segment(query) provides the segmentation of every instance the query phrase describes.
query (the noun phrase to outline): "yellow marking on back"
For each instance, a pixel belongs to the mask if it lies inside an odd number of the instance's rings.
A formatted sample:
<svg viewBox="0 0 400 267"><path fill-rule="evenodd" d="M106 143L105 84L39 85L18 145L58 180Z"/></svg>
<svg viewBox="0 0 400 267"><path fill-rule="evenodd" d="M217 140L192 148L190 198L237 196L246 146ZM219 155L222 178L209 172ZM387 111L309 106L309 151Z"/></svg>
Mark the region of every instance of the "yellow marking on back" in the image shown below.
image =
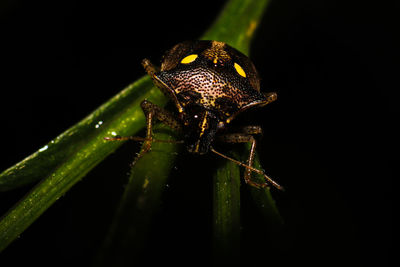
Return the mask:
<svg viewBox="0 0 400 267"><path fill-rule="evenodd" d="M195 61L198 56L197 54L193 54L189 55L182 59L181 62L183 64L187 64L192 62Z"/></svg>
<svg viewBox="0 0 400 267"><path fill-rule="evenodd" d="M245 72L241 66L235 62L234 65L235 68L238 74L243 77L246 77L246 73Z"/></svg>

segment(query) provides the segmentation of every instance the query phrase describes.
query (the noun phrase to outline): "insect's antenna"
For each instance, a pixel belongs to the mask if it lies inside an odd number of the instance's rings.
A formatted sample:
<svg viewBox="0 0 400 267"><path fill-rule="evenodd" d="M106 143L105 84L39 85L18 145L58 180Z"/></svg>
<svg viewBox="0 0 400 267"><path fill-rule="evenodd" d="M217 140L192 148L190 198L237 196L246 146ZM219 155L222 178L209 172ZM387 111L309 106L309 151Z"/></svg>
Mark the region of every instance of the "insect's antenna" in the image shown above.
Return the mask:
<svg viewBox="0 0 400 267"><path fill-rule="evenodd" d="M173 143L177 144L179 143L183 143L183 140L167 140L155 139L151 139L143 137L133 136L125 137L118 136L114 137L104 137L104 140L109 141L123 141L130 140L142 142L147 141L162 143Z"/></svg>
<svg viewBox="0 0 400 267"><path fill-rule="evenodd" d="M264 176L267 181L276 188L280 190L284 191L284 188L267 175L262 171L252 167L237 160L223 154L215 150L214 148L210 147L210 150L214 153L224 158L233 162L238 165L257 173Z"/></svg>

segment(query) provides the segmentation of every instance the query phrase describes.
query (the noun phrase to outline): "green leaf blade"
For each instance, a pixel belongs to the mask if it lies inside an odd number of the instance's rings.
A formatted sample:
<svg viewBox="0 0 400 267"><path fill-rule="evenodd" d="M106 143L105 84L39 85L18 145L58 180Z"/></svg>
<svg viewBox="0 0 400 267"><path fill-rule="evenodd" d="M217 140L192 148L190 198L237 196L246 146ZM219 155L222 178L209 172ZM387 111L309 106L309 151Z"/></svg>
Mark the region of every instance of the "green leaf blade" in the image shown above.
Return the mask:
<svg viewBox="0 0 400 267"><path fill-rule="evenodd" d="M82 160L86 161L84 156L97 157L97 155L90 155L91 152L99 153L98 158L100 160L113 151L123 143L105 144L102 138L106 136L110 136L114 133L119 135L134 134L144 127L144 117L140 108L140 101L146 98L152 99L156 103L166 103L164 96L155 88L149 77L144 77L126 88L118 94L81 121L51 141L33 154L0 174L0 191L6 191L44 179L49 174L55 172L57 168L67 163L70 159L80 155ZM88 146L93 149L87 150Z"/></svg>
<svg viewBox="0 0 400 267"><path fill-rule="evenodd" d="M162 105L167 101L159 91L155 90L149 78L145 77L127 88L111 100L66 132L58 137L61 142L48 145L58 148L65 142L72 142L77 138L82 137L84 141L79 142L79 148L62 151L53 156L54 169L15 206L0 220L0 251L18 236L49 207L109 154L113 152L123 142L110 142L103 139L115 134L128 136L136 133L143 128L145 120L140 108L140 102L144 97ZM12 172L22 168L22 174L16 178L22 179L29 175L29 170L24 172L24 168L38 161L43 161L42 157L46 157L46 151L40 151L5 172ZM14 182L10 179L4 179L4 188L12 188L21 185L21 181ZM97 121L104 121L100 127L96 128ZM22 184L31 181L27 179ZM46 164L40 167L45 168Z"/></svg>
<svg viewBox="0 0 400 267"><path fill-rule="evenodd" d="M244 0L240 1L228 1L223 10L217 19L208 30L203 34L202 39L213 40L225 42L234 47L245 54L249 54L250 44L256 29L266 8L270 1L268 0L261 0L257 1L251 0Z"/></svg>

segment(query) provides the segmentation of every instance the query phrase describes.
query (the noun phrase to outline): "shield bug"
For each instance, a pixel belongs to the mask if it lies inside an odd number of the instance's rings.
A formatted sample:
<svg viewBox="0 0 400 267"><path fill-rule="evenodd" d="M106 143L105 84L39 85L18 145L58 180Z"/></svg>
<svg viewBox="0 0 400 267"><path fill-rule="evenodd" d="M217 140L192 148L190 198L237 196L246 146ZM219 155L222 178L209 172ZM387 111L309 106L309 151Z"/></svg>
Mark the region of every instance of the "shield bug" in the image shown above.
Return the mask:
<svg viewBox="0 0 400 267"><path fill-rule="evenodd" d="M165 53L160 68L156 67L147 58L142 61L143 66L158 88L173 101L177 109L177 114L173 114L146 100L141 103L141 107L146 115L147 127L143 153L149 150L153 141L152 134L152 124L157 120L183 133L183 140L188 152L201 155L212 152L241 166L246 168L244 176L245 182L256 187L266 187L270 184L279 189L284 189L263 172L252 167L255 154L256 141L253 135L261 134L262 130L260 126L251 126L243 127L240 132L232 133L228 131L229 125L236 116L250 108L264 106L277 99L277 93L268 93L264 94L260 92L260 81L255 67L248 57L225 43L216 41L197 40L179 43ZM250 142L251 146L249 158L246 164L225 155L215 150L212 144L217 141L232 143L239 143ZM265 178L265 182L260 184L251 180L251 172L262 174Z"/></svg>

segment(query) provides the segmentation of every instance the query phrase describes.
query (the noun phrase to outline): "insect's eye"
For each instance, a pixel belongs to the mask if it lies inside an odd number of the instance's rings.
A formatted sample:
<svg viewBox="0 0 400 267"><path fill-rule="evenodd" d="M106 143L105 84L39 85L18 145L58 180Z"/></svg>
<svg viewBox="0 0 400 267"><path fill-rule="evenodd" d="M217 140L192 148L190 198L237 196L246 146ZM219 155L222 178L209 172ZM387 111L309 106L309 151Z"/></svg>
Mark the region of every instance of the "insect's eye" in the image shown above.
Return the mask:
<svg viewBox="0 0 400 267"><path fill-rule="evenodd" d="M241 66L235 62L234 65L235 70L236 70L239 75L245 78L246 77L246 73L245 72Z"/></svg>
<svg viewBox="0 0 400 267"><path fill-rule="evenodd" d="M181 62L183 64L188 64L194 61L195 61L198 56L197 54L193 54L189 55L182 59Z"/></svg>

